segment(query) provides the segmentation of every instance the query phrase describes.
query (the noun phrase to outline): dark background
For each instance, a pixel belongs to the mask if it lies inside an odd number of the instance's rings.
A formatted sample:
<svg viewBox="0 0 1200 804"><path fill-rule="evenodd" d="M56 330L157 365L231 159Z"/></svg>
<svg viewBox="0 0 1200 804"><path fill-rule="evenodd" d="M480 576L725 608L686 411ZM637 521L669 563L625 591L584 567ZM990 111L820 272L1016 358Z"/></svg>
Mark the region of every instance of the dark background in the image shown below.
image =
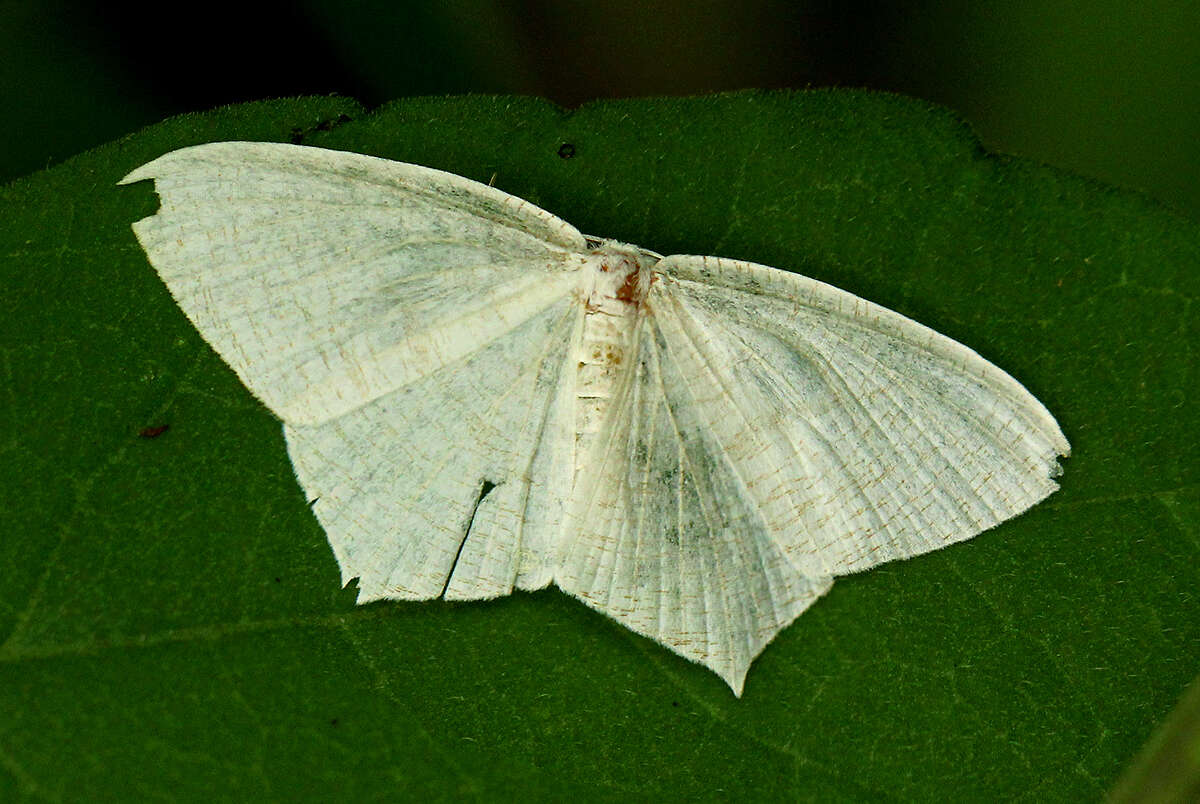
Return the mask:
<svg viewBox="0 0 1200 804"><path fill-rule="evenodd" d="M317 0L294 2L105 3L58 0L0 0L0 97L7 116L0 139L0 183L9 181L173 114L242 101L302 94L340 93L372 106L402 96L472 92L538 94L570 108L596 98L690 94L751 87L851 86L892 90L932 100L958 110L990 148L1036 159L1144 192L1200 219L1200 9L1195 0L1149 0L1145 2L1047 0L868 3L864 0L695 0L574 2L475 0L424 3Z"/></svg>

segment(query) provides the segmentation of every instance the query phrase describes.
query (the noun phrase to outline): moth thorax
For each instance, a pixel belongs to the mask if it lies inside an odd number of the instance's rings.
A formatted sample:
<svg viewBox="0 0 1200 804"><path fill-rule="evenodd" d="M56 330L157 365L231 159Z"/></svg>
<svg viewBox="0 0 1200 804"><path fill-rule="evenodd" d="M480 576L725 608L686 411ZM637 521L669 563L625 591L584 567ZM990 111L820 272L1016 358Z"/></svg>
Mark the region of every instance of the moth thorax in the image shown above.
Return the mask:
<svg viewBox="0 0 1200 804"><path fill-rule="evenodd" d="M585 318L577 354L575 429L576 443L576 477L585 461L621 381L633 359L634 335L652 276L650 264L636 249L606 242L589 255L584 287Z"/></svg>

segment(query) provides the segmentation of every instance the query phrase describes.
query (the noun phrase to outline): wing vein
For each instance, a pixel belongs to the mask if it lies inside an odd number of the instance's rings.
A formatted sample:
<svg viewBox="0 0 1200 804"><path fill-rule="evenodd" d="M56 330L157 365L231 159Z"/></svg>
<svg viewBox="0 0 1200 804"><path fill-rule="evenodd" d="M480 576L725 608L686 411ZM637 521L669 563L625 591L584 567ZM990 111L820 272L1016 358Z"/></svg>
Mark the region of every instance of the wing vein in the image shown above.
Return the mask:
<svg viewBox="0 0 1200 804"><path fill-rule="evenodd" d="M918 438L940 459L940 463L959 477L962 487L974 488L956 462L949 459L941 447L932 440L924 426L909 413L906 406L898 402L889 389L894 383L878 383L878 392L887 398L898 415L904 418L916 432ZM894 444L887 431L868 406L851 392L851 397L870 422L884 442L892 446L892 454L897 457L903 454ZM962 522L962 516L967 512L948 506L948 495L934 494L929 495L951 520L959 523L962 530L970 529L974 524ZM921 462L917 475L924 478L928 489L940 489L939 476L928 469L930 462ZM820 356L831 374L836 376L844 388L850 391L850 385L843 372L828 357ZM975 496L990 511L994 519L1002 518L986 498L976 492ZM874 363L895 381L897 374L893 369L874 358ZM959 410L951 403L952 410Z"/></svg>

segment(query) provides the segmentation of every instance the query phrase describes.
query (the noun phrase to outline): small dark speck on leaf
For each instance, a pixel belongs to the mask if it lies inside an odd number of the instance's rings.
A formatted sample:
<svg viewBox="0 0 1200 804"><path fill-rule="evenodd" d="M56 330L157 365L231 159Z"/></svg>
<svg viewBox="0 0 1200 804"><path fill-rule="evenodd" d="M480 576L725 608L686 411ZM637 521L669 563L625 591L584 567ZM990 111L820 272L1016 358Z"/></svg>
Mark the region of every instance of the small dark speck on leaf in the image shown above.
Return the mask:
<svg viewBox="0 0 1200 804"><path fill-rule="evenodd" d="M147 439L153 439L158 437L164 433L169 429L169 425L165 424L147 427L139 431L139 437Z"/></svg>
<svg viewBox="0 0 1200 804"><path fill-rule="evenodd" d="M678 706L679 708L679 702L677 701L672 701L672 706L677 708Z"/></svg>
<svg viewBox="0 0 1200 804"><path fill-rule="evenodd" d="M323 120L310 128L306 129L299 127L293 127L290 131L290 140L292 144L302 144L309 133L315 131L329 131L341 124L352 121L351 117L345 114L341 114L334 118Z"/></svg>
<svg viewBox="0 0 1200 804"><path fill-rule="evenodd" d="M275 583L279 583L281 582L281 578L277 576L273 578Z"/></svg>
<svg viewBox="0 0 1200 804"><path fill-rule="evenodd" d="M319 123L316 127L317 130L322 131L327 131L331 130L336 126L351 121L352 118L343 113L332 119L325 120Z"/></svg>
<svg viewBox="0 0 1200 804"><path fill-rule="evenodd" d="M333 726L337 726L339 722L339 719L335 717L330 720L330 725Z"/></svg>
<svg viewBox="0 0 1200 804"><path fill-rule="evenodd" d="M563 143L558 149L557 153L560 158L565 159L570 159L575 155L576 149L574 143Z"/></svg>

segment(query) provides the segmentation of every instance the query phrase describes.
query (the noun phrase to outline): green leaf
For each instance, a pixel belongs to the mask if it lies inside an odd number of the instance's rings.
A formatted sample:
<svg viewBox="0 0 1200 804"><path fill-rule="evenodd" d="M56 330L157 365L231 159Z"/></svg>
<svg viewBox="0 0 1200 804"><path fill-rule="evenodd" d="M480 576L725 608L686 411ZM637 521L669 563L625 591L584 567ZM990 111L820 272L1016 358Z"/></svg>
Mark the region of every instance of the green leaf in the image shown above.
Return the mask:
<svg viewBox="0 0 1200 804"><path fill-rule="evenodd" d="M1109 804L1173 804L1177 802L1194 802L1200 800L1200 677L1191 684L1180 702L1156 731L1122 776L1108 798Z"/></svg>
<svg viewBox="0 0 1200 804"><path fill-rule="evenodd" d="M336 97L259 103L173 119L0 189L0 724L0 795L42 798L501 798L572 795L851 799L1099 798L1200 667L1200 552L1195 356L1200 229L1142 198L1023 161L988 155L948 112L894 96L844 90L602 102L568 113L538 99L479 97L402 100L371 113ZM748 259L813 276L890 307L967 344L1021 380L1056 415L1074 448L1060 492L1025 515L962 545L837 581L831 593L780 635L750 671L743 700L735 700L719 679L552 590L477 604L353 604L354 591L339 589L337 565L291 473L278 422L250 396L177 310L128 228L157 207L151 186L116 187L125 172L175 147L226 139L293 140L434 166L493 184L556 213L585 231L654 249Z"/></svg>

